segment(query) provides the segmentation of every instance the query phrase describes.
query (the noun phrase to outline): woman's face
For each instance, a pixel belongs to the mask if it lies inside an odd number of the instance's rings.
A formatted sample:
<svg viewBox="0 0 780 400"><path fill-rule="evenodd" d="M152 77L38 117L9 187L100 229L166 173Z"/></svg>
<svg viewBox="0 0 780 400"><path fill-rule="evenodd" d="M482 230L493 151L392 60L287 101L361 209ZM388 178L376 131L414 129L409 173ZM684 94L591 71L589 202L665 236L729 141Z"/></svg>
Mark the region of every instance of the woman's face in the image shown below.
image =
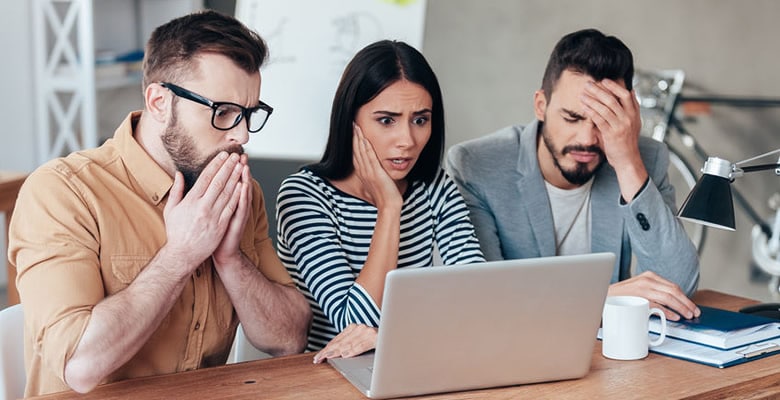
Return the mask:
<svg viewBox="0 0 780 400"><path fill-rule="evenodd" d="M399 80L387 87L373 99L358 109L355 122L360 128L365 137L372 145L383 168L394 181L403 181L416 163L431 134L432 98L426 89L419 85L405 80Z"/></svg>

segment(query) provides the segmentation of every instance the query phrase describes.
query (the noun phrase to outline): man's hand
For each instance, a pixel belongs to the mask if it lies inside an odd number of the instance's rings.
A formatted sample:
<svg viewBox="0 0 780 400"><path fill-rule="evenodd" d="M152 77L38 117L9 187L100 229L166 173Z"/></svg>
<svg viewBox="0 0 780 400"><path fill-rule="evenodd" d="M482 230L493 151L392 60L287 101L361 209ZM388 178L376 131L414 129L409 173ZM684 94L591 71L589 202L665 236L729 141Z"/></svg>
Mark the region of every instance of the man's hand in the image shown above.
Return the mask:
<svg viewBox="0 0 780 400"><path fill-rule="evenodd" d="M167 238L167 242L149 263L150 267L143 269L127 288L103 299L95 305L91 312L90 320L72 356L67 360L64 371L65 382L73 389L82 393L90 390L133 357L148 340L179 297L189 275L218 247L231 223L241 195L241 183L242 169L238 156L221 152L206 167L189 193L184 197L184 179L180 172L175 172L174 181L163 214Z"/></svg>
<svg viewBox="0 0 780 400"><path fill-rule="evenodd" d="M167 242L165 248L184 261L194 269L208 257L212 255L225 236L226 231L231 224L242 193L241 179L244 166L239 162L240 156L221 152L205 168L188 194L183 196L184 186L183 177L177 172L163 213L166 229Z"/></svg>
<svg viewBox="0 0 780 400"><path fill-rule="evenodd" d="M633 158L638 157L638 139L641 127L641 119L638 101L633 93L624 87L609 79L598 82L589 82L581 99L585 107L585 111L587 115L599 129L603 143L605 153L612 164L619 164L630 163Z"/></svg>
<svg viewBox="0 0 780 400"><path fill-rule="evenodd" d="M232 262L237 262L241 257L240 242L244 232L252 201L252 180L246 154L242 154L240 158L238 166L240 167L241 175L240 183L235 187L239 194L239 199L235 211L230 219L225 235L213 253L214 261L216 264L221 265Z"/></svg>
<svg viewBox="0 0 780 400"><path fill-rule="evenodd" d="M623 86L609 79L605 79L599 82L592 82L588 83L581 97L585 114L591 119L598 129L603 150L609 163L617 173L622 195L626 201L630 201L642 187L648 176L640 155L638 144L641 126L641 118L639 105L634 93Z"/></svg>
<svg viewBox="0 0 780 400"><path fill-rule="evenodd" d="M643 297L650 302L650 307L657 307L663 310L668 320L677 321L681 316L686 319L689 319L700 316L701 312L699 308L683 293L679 286L669 281L650 271L647 271L639 275L623 281L612 284L609 288L608 293L609 296L627 295Z"/></svg>
<svg viewBox="0 0 780 400"><path fill-rule="evenodd" d="M375 348L378 329L361 324L350 324L339 334L335 337L321 350L314 356L313 362L316 364L331 358L347 358L356 356Z"/></svg>

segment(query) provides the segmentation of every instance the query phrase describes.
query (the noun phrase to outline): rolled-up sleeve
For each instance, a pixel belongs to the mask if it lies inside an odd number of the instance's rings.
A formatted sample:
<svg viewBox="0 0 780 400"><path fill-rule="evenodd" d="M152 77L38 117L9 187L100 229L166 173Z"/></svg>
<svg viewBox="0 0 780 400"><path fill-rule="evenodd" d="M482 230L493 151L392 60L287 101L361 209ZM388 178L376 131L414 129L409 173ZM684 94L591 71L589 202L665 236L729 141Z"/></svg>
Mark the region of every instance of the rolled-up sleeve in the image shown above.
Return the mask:
<svg viewBox="0 0 780 400"><path fill-rule="evenodd" d="M86 204L89 200L80 196L80 188L69 179L68 171L43 167L28 177L20 192L10 224L8 254L10 263L17 268L17 284L25 316L25 340L32 357L28 370L34 375L42 369L48 370L64 382L64 366L75 350L88 323L92 309L105 295L98 256L100 232ZM35 376L27 378L35 380Z"/></svg>

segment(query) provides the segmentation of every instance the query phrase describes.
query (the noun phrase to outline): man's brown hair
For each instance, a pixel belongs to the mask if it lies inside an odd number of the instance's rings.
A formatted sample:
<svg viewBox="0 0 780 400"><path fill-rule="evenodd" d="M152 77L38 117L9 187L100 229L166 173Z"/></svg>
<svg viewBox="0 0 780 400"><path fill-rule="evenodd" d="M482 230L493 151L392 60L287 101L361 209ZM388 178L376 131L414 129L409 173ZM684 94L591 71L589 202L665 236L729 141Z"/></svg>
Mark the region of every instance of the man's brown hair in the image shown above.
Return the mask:
<svg viewBox="0 0 780 400"><path fill-rule="evenodd" d="M257 72L268 56L266 44L258 34L233 17L211 10L205 10L174 19L160 26L153 31L146 45L143 67L143 89L153 82L176 82L189 74L193 66L193 58L203 53L210 53L223 55L234 61L237 66L250 73Z"/></svg>

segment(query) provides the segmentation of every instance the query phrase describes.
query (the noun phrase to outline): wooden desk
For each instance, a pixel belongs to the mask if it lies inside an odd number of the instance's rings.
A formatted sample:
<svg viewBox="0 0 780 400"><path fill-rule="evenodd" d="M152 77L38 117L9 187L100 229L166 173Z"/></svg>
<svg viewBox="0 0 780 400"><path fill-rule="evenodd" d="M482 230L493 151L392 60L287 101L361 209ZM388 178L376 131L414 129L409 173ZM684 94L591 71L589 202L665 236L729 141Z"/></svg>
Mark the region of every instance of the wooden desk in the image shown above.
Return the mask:
<svg viewBox="0 0 780 400"><path fill-rule="evenodd" d="M651 353L646 359L635 361L614 361L601 356L601 343L597 342L593 354L591 371L583 379L416 397L415 399L511 399L519 398L592 399L618 399L635 398L678 399L683 398L718 399L751 394L750 399L777 398L780 394L780 356L770 357L724 369L720 369L675 359ZM286 399L364 399L362 395L332 367L326 364L312 365L312 353L250 362L174 374L123 381L102 386L85 395L66 392L38 397L42 399L173 398ZM696 303L735 310L755 301L705 290L693 297Z"/></svg>
<svg viewBox="0 0 780 400"><path fill-rule="evenodd" d="M0 213L5 213L5 245L2 249L2 255L3 259L7 259L8 234L8 230L10 222L10 217L13 211L18 193L26 177L26 174L16 173L4 171L0 171ZM7 289L7 305L13 305L19 303L19 296L15 285L16 270L9 265L7 267L7 276L8 280Z"/></svg>

